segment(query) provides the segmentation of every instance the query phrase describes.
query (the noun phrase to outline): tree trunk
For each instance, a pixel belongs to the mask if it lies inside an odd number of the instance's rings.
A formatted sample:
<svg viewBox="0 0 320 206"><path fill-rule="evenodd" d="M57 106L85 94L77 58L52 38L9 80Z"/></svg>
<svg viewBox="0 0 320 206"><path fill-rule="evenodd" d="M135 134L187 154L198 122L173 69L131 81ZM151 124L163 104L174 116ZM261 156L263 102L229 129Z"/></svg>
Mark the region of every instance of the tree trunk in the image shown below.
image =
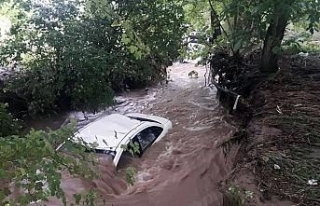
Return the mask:
<svg viewBox="0 0 320 206"><path fill-rule="evenodd" d="M282 42L289 17L289 15L282 14L278 14L275 20L271 22L267 30L266 37L265 36L261 60L261 64L260 71L266 73L272 73L277 71L278 69L278 61L279 55L278 51L280 51L281 46L281 42Z"/></svg>
<svg viewBox="0 0 320 206"><path fill-rule="evenodd" d="M213 32L213 36L212 37L214 40L217 39L218 36L221 35L220 24L218 16L215 10L211 10L211 28Z"/></svg>
<svg viewBox="0 0 320 206"><path fill-rule="evenodd" d="M211 28L213 32L212 39L213 37L213 40L217 39L218 36L221 35L221 31L220 26L221 28L219 17L212 4L211 0L209 0L209 2L211 10L210 14Z"/></svg>

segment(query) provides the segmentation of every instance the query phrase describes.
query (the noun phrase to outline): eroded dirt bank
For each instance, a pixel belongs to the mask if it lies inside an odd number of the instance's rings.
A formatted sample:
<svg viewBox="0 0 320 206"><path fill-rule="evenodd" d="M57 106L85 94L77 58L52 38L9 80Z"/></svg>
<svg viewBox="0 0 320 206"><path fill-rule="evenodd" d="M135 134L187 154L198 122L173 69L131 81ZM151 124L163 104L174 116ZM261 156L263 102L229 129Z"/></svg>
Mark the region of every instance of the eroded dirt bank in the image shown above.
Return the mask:
<svg viewBox="0 0 320 206"><path fill-rule="evenodd" d="M127 112L126 106L132 108L131 104L136 105L136 110L148 114L153 114L169 118L173 123L173 129L158 143L148 149L141 159L126 156L121 160L117 170L104 160L99 168L101 178L93 181L87 181L65 175L62 186L66 191L68 199L72 199L73 194L92 188L99 191L99 199L105 199L105 202L101 201L96 205L133 206L133 205L142 206L219 206L223 204L223 197L220 191L220 184L231 170L231 165L226 161L222 149L218 148L219 144L233 135L236 129L224 120L224 113L215 99L216 91L204 86L204 67L193 67L194 63L176 64L170 68L171 72L170 76L172 80L168 85L151 88L144 94L132 97L134 101L128 103L128 97L124 98L124 106L116 107L114 112ZM136 168L135 182L133 186L129 186L124 177L128 166ZM189 78L188 73L195 69L199 74L199 78ZM45 205L62 205L57 201L52 199Z"/></svg>
<svg viewBox="0 0 320 206"><path fill-rule="evenodd" d="M318 67L320 61L320 57L312 56L305 59L297 57L284 57L280 65L281 69L280 74L271 80L262 83L252 92L251 96L247 101L247 112L250 112L252 117L245 129L247 133L247 139L243 139L243 144L238 161L236 162L237 166L232 176L228 180L226 191L231 187L236 189L227 192L234 203L238 200L245 202L241 205L272 205L276 206L303 205L320 205L320 188L319 184L320 176L320 171L319 167L320 159L319 151L320 133L320 110L319 106L320 100L320 71Z"/></svg>

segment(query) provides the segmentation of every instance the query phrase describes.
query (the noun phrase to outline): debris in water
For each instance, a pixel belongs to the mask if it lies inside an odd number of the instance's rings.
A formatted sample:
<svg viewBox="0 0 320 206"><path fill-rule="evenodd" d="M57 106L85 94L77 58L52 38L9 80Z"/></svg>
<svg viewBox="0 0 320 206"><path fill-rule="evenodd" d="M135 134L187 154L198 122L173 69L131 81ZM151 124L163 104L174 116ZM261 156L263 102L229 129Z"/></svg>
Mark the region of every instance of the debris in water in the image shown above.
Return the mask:
<svg viewBox="0 0 320 206"><path fill-rule="evenodd" d="M245 193L246 197L252 199L253 197L254 192L250 191L245 191Z"/></svg>
<svg viewBox="0 0 320 206"><path fill-rule="evenodd" d="M310 179L312 180L308 180L308 185L314 186L318 185L318 181L314 179Z"/></svg>
<svg viewBox="0 0 320 206"><path fill-rule="evenodd" d="M276 110L279 114L283 114L283 112L282 112L280 107L277 105Z"/></svg>
<svg viewBox="0 0 320 206"><path fill-rule="evenodd" d="M276 170L280 170L280 166L276 164L274 164L274 169Z"/></svg>
<svg viewBox="0 0 320 206"><path fill-rule="evenodd" d="M236 110L240 96L241 95L237 95L236 100L233 107L233 110Z"/></svg>
<svg viewBox="0 0 320 206"><path fill-rule="evenodd" d="M262 157L262 158L264 162L268 162L269 160L269 158L265 156Z"/></svg>

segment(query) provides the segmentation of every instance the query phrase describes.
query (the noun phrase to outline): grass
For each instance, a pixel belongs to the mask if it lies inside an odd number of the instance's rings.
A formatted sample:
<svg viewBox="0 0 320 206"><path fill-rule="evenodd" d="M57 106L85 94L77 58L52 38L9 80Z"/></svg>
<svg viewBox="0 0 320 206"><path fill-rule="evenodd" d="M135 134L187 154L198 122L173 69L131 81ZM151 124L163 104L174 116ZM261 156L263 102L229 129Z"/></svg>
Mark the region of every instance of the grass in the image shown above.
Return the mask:
<svg viewBox="0 0 320 206"><path fill-rule="evenodd" d="M224 204L226 206L242 206L246 205L247 201L253 198L253 192L250 191L246 191L240 188L240 187L236 185L233 185L229 187L225 195L225 199Z"/></svg>
<svg viewBox="0 0 320 206"><path fill-rule="evenodd" d="M261 171L262 175L262 179L268 179L268 177L273 177L272 181L272 187L268 186L265 189L272 191L272 193L287 197L297 202L301 202L306 205L317 202L320 204L320 189L315 185L308 184L308 181L313 180L320 180L320 156L317 158L312 155L318 155L314 153L320 142L320 123L319 119L311 116L303 115L284 115L277 118L272 116L264 123L282 128L280 129L286 134L278 137L273 143L278 147L279 151L269 152L266 154L268 161L264 161ZM274 164L279 165L281 169L278 172L273 169Z"/></svg>

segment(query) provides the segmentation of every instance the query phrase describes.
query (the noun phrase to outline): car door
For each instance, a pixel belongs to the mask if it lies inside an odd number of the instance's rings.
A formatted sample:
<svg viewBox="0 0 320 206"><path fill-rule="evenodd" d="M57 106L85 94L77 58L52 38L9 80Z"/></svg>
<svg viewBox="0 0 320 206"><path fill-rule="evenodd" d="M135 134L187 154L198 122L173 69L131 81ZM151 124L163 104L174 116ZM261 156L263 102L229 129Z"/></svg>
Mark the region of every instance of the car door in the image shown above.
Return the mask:
<svg viewBox="0 0 320 206"><path fill-rule="evenodd" d="M153 122L145 122L145 123L140 125L140 126L126 135L131 138L129 138L124 142L119 145L119 150L123 150L120 148L125 148L124 151L127 151L133 155L140 157L141 157L145 150L156 141L159 140L156 138L162 137L164 129L161 124L160 124ZM137 151L137 147L138 145L138 149Z"/></svg>

